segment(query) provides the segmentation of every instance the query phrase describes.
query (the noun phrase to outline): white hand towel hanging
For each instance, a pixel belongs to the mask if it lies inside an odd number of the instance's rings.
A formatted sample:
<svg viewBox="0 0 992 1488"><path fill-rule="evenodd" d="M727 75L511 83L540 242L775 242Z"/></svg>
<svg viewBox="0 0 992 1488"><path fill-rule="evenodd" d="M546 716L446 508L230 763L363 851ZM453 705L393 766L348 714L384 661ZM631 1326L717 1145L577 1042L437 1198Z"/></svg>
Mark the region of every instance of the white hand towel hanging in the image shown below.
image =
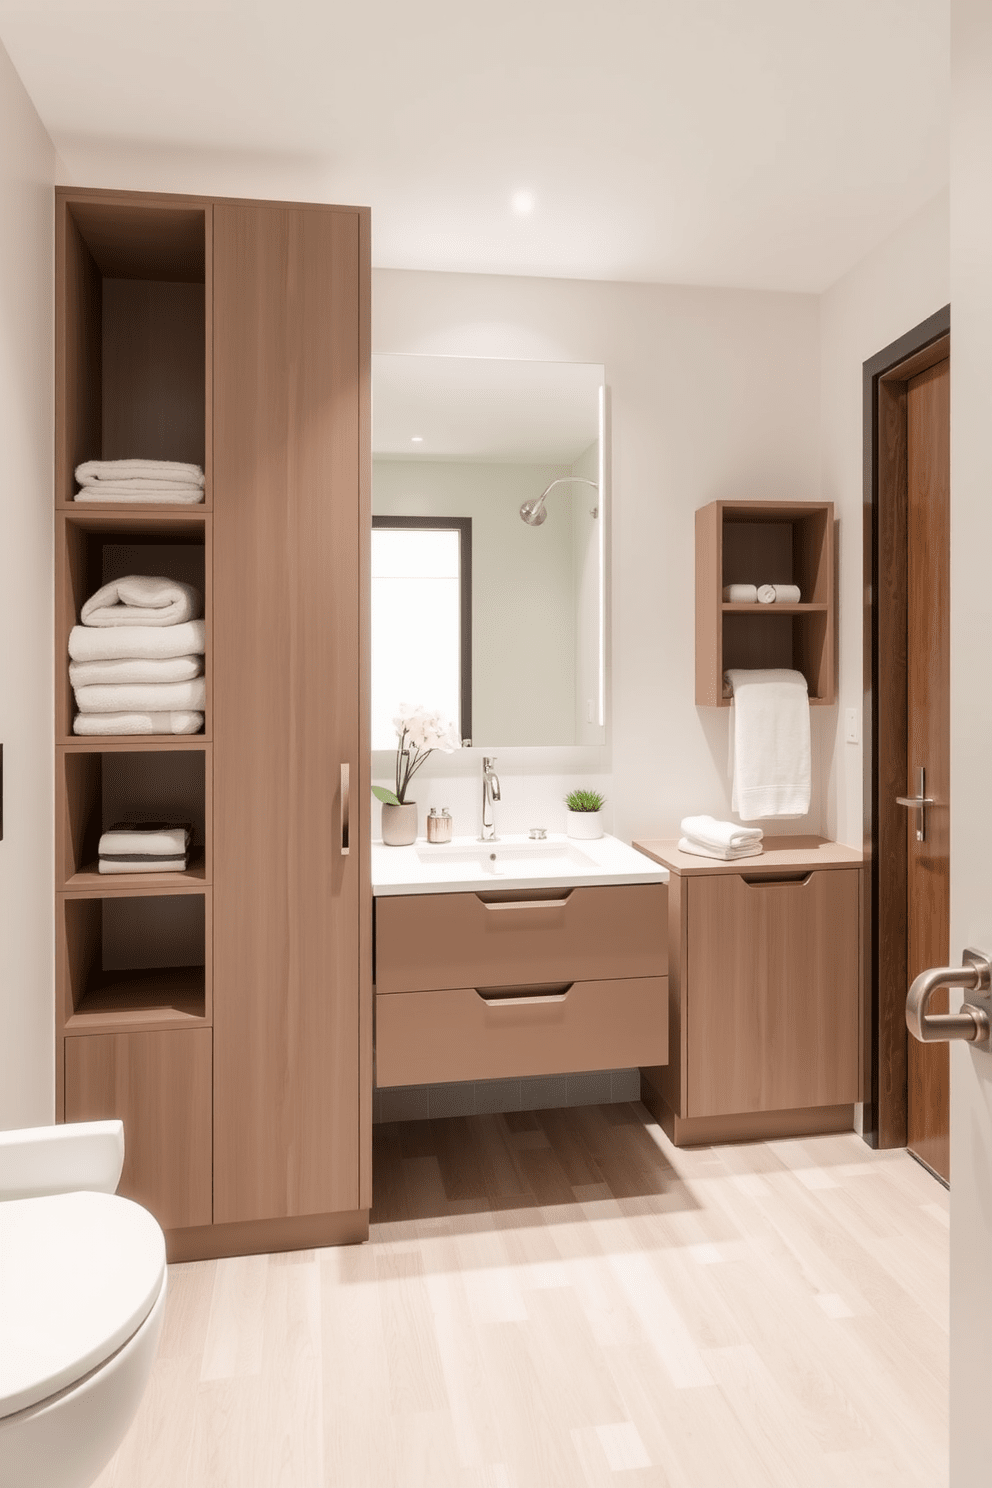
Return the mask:
<svg viewBox="0 0 992 1488"><path fill-rule="evenodd" d="M730 773L733 781L731 807L745 822L772 817L799 817L808 814L811 795L811 754L808 685L800 672L787 669L752 670L731 668L726 674L732 688L730 736Z"/></svg>

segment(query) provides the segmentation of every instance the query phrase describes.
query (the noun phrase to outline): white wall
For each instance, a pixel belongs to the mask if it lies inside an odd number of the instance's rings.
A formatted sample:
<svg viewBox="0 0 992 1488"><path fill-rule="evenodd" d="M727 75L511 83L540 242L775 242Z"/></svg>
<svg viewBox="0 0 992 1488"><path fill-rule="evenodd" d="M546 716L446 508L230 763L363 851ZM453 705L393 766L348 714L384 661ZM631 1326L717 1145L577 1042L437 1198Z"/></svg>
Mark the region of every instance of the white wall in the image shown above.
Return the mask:
<svg viewBox="0 0 992 1488"><path fill-rule="evenodd" d="M830 713L835 739L825 752L830 763L824 824L826 834L858 848L862 847L862 746L844 742L844 712L849 708L863 709L863 570L862 363L950 301L948 197L945 192L820 297L821 364L822 499L834 501L838 526L839 609L838 708Z"/></svg>
<svg viewBox="0 0 992 1488"><path fill-rule="evenodd" d="M0 446L3 451L3 541L0 545L0 590L4 597L5 634L0 649L0 739L4 747L4 833L0 848L0 1129L54 1120L53 783L53 188L56 154L4 50L0 45Z"/></svg>
<svg viewBox="0 0 992 1488"><path fill-rule="evenodd" d="M951 961L968 945L992 952L992 780L989 775L992 749L992 587L989 582L989 555L992 550L992 480L992 193L988 166L992 155L992 9L986 0L952 0L951 259L952 345L951 408ZM961 1045L951 1048L951 1484L956 1488L985 1488L992 1476L988 1418L990 1341L992 1328L992 1056Z"/></svg>
<svg viewBox="0 0 992 1488"><path fill-rule="evenodd" d="M819 489L819 379L818 302L814 296L382 270L374 275L373 340L376 353L410 352L602 362L611 391L613 464L612 559L612 729L607 749L502 753L502 827L510 832L539 822L563 829L562 789L576 783L603 789L609 799L607 827L622 836L672 836L687 811L729 815L729 783L726 777L728 712L694 707L694 510L714 498L816 499ZM432 759L423 771L470 818L454 830L477 830L477 759ZM823 791L818 777L810 817L782 826L795 832L820 829ZM822 772L824 714L832 731L833 709L814 709L816 766Z"/></svg>

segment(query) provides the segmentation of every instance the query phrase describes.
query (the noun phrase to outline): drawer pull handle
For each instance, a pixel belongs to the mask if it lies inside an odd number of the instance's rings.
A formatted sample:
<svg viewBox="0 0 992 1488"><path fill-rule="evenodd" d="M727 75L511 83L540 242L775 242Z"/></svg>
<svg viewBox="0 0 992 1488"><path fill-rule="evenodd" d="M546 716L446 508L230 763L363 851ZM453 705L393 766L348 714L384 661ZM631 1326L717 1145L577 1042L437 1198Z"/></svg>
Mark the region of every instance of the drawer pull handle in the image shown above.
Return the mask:
<svg viewBox="0 0 992 1488"><path fill-rule="evenodd" d="M350 763L342 763L340 767L341 813L341 840L340 849L341 855L349 855L350 849Z"/></svg>
<svg viewBox="0 0 992 1488"><path fill-rule="evenodd" d="M476 897L480 899L486 909L492 911L503 911L564 908L567 904L569 896L553 899L533 899L504 901L489 901L477 893Z"/></svg>
<svg viewBox="0 0 992 1488"><path fill-rule="evenodd" d="M523 988L515 988L507 989L511 994L518 991L523 995L507 995L503 989L491 989L475 988L476 994L490 1007L516 1007L534 1005L560 1004L564 1002L574 983L563 984L560 991L539 991L530 992Z"/></svg>
<svg viewBox="0 0 992 1488"><path fill-rule="evenodd" d="M789 885L796 886L806 886L812 878L812 871L802 875L760 876L752 876L742 875L743 882L750 887L777 886Z"/></svg>

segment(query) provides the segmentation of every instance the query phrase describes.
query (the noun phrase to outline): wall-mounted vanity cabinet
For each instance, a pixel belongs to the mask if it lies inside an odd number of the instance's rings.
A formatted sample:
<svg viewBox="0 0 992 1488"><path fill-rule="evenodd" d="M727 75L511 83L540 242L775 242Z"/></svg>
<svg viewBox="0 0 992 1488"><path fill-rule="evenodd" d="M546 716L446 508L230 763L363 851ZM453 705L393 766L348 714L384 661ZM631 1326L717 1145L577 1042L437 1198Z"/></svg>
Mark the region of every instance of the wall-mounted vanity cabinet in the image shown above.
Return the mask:
<svg viewBox="0 0 992 1488"><path fill-rule="evenodd" d="M667 937L666 885L660 883L389 895L376 898L376 1084L386 1086L553 1074L666 1062L668 1055Z"/></svg>
<svg viewBox="0 0 992 1488"><path fill-rule="evenodd" d="M674 841L643 841L634 845L669 869L670 1001L671 1055L665 1067L642 1068L642 1098L677 1145L851 1129L854 1103L861 1099L863 858L856 850L815 837L766 838L762 855L730 863L683 854Z"/></svg>

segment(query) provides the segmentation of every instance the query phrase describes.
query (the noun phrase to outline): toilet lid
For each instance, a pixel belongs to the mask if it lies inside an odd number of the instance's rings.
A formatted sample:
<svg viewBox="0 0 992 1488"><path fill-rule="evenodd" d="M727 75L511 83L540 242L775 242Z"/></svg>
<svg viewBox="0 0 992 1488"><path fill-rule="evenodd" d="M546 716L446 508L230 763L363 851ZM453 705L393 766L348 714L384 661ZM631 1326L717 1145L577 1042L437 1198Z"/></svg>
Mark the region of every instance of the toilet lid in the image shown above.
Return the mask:
<svg viewBox="0 0 992 1488"><path fill-rule="evenodd" d="M165 1239L155 1219L140 1206L112 1194L80 1192L0 1203L0 1419L63 1390L106 1360L134 1334L151 1310L162 1287L165 1269Z"/></svg>

